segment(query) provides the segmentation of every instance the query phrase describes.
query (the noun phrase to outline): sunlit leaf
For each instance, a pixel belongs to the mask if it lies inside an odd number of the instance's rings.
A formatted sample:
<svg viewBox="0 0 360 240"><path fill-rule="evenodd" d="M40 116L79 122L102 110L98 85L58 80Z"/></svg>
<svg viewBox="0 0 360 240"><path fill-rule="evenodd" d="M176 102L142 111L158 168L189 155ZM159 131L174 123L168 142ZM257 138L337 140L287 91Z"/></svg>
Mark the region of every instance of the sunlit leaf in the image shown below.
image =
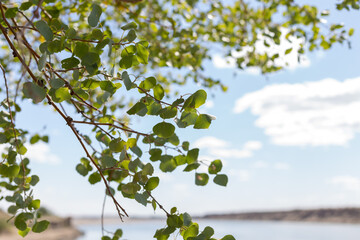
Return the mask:
<svg viewBox="0 0 360 240"><path fill-rule="evenodd" d="M156 124L153 128L153 132L160 137L166 138L170 137L174 134L175 128L172 124L164 122L163 122Z"/></svg>

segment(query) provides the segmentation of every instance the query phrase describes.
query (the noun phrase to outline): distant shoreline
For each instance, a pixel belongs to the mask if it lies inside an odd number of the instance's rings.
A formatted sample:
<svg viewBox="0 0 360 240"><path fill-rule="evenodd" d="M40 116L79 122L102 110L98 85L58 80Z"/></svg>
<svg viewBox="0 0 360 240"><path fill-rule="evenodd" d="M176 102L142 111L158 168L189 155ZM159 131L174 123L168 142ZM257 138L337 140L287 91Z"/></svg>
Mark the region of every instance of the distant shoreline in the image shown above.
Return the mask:
<svg viewBox="0 0 360 240"><path fill-rule="evenodd" d="M201 216L193 216L194 219L209 220L213 219L224 220L234 220L257 221L302 222L336 223L343 223L360 224L360 208L320 208L318 209L311 209L309 210L299 209L284 211L259 211L235 213L208 214ZM73 225L84 225L101 224L101 219L98 217L73 217ZM150 221L156 221L163 220L166 218L158 217L137 217L124 218L125 222ZM104 224L113 224L122 223L118 216L104 217Z"/></svg>
<svg viewBox="0 0 360 240"><path fill-rule="evenodd" d="M228 214L209 214L205 215L200 219L217 219L240 220L267 221L275 221L298 222L312 222L335 223L343 223L360 224L360 208L321 208L319 209L301 210L301 209L285 211L275 211L253 212L234 213Z"/></svg>

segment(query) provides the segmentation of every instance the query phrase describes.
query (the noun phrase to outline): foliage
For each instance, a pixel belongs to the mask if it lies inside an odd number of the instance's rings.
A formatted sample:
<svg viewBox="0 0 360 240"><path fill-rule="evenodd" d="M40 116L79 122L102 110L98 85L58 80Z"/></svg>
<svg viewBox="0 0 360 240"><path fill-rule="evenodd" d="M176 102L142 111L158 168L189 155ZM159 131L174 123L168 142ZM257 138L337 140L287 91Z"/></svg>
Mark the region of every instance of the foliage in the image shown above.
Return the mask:
<svg viewBox="0 0 360 240"><path fill-rule="evenodd" d="M188 213L181 213L175 207L168 211L155 198L152 193L162 181L154 175L154 165L164 172L171 172L182 166L186 172L194 171L195 185L205 186L211 178L216 185L227 186L228 177L221 173L222 165L220 159L207 163L199 160L199 149L190 147L189 142L180 140L176 133L178 128L207 129L215 118L210 115L199 113L198 108L206 102L207 92L201 89L189 94L169 91L173 84L183 85L190 79L207 88L219 85L225 91L227 86L205 74L204 65L214 52L210 48L219 46L227 52L223 55L235 57L238 68L259 67L263 74L280 70L284 67L277 64L280 53L258 52L256 45L261 39L266 47L296 38L304 40L298 51L299 58L308 50L329 49L333 44L347 42L354 29L346 30L342 24L333 24L328 28L321 25L321 19L329 15L328 11L321 12L314 6L299 4L292 0L259 0L255 2L235 1L230 6L218 1L185 0L181 1L131 0L80 1L58 0L24 0L20 1L0 1L2 56L0 60L4 86L0 89L5 97L1 103L0 122L0 143L8 146L0 164L0 190L3 195L0 199L12 203L8 209L21 236L25 236L29 231L43 232L50 223L40 219L40 200L35 198L31 190L39 182L39 177L31 174L29 164L31 159L24 157L27 142L34 144L39 141L49 142L48 136L30 135L27 130L17 128L15 124L16 114L22 110L18 98L31 99L34 104L43 104L55 110L71 130L84 151L84 156L75 167L77 172L88 179L90 184L104 182L107 196L112 199L120 218L128 216L126 209L115 199L115 192L121 193L123 197L133 199L143 205L161 209L167 217L166 227L156 231L154 239L168 239L172 233L179 232L183 239L213 239L214 231L210 226L201 230ZM150 129L142 131L128 127L131 116L146 117L153 116L158 122ZM345 0L337 5L338 9L359 9L357 0ZM91 127L93 135L85 135L77 128L83 125ZM101 239L120 239L123 231L119 230L111 237L105 236ZM201 163L209 165L207 173L197 171ZM64 107L75 110L76 114L70 116L64 111ZM16 72L17 79L7 79L11 71ZM180 77L173 74L175 68L180 70ZM94 142L101 144L101 150L96 148ZM289 54L293 49L285 49L284 53ZM221 239L235 239L228 235ZM125 94L128 98L118 98Z"/></svg>

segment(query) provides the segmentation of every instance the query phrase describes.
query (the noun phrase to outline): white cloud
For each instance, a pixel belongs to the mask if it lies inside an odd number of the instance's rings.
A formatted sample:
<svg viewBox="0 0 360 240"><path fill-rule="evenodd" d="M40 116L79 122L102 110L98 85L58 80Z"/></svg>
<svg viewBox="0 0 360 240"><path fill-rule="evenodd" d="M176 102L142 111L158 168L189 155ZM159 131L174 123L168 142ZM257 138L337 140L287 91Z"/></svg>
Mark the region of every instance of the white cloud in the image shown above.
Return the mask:
<svg viewBox="0 0 360 240"><path fill-rule="evenodd" d="M37 142L39 143L33 144L35 145L25 144L26 149L27 147L27 151L24 157L28 157L30 160L30 162L49 164L55 165L60 163L61 161L59 157L51 152L51 150L48 144L41 142ZM0 147L0 153L2 153L11 145L5 144L1 144Z"/></svg>
<svg viewBox="0 0 360 240"><path fill-rule="evenodd" d="M235 58L231 57L227 57L223 58L223 57L217 54L215 55L214 55L212 59L213 63L216 68L235 68L236 66L236 62Z"/></svg>
<svg viewBox="0 0 360 240"><path fill-rule="evenodd" d="M203 137L195 141L194 146L198 148L221 148L227 146L229 143L223 140L219 139L215 137L209 136L205 136L207 137Z"/></svg>
<svg viewBox="0 0 360 240"><path fill-rule="evenodd" d="M236 101L234 109L234 113L241 113L248 109L259 118L254 123L259 127L265 129L265 133L271 137L273 143L280 145L288 145L299 146L310 145L314 146L337 145L344 145L354 137L355 133L360 131L360 115L358 109L360 109L360 78L347 79L343 82L332 79L324 79L320 81L294 84L276 84L268 86L260 90L245 95Z"/></svg>
<svg viewBox="0 0 360 240"><path fill-rule="evenodd" d="M335 185L339 186L347 190L354 191L360 191L360 178L358 178L351 176L336 176L331 179L330 182L331 183Z"/></svg>
<svg viewBox="0 0 360 240"><path fill-rule="evenodd" d="M214 102L211 100L207 100L209 101L206 101L204 105L202 107L206 109L206 110L209 109L213 108L214 106Z"/></svg>
<svg viewBox="0 0 360 240"><path fill-rule="evenodd" d="M305 42L303 38L298 38L291 35L287 40L285 36L289 33L289 29L283 28L281 31L280 44L278 45L270 38L262 34L258 34L257 38L258 38L254 46L255 52L259 54L263 54L267 53L269 56L273 56L275 54L279 54L279 57L275 61L275 65L284 67L285 68L293 70L299 67L307 67L310 65L310 61L308 57L304 55L300 56L300 62L298 59L299 56L297 52L304 43ZM217 54L212 57L213 65L217 68L236 68L236 58L244 57L248 53L253 51L253 48L249 47L243 47L241 51L238 52L234 51L230 52L232 56L223 57ZM245 68L245 71L250 74L260 74L260 69L253 67ZM291 52L285 55L285 50L292 48ZM265 46L264 42L268 43L269 47ZM269 32L265 32L265 34L269 34Z"/></svg>
<svg viewBox="0 0 360 240"><path fill-rule="evenodd" d="M245 143L244 148L244 149L249 150L258 150L262 148L262 143L259 141L249 141Z"/></svg>
<svg viewBox="0 0 360 240"><path fill-rule="evenodd" d="M220 158L248 158L253 156L253 152L262 148L262 143L258 141L247 141L241 149L234 148L231 143L221 139L211 136L207 136L201 138L196 141L194 145L199 148L207 149L209 157Z"/></svg>
<svg viewBox="0 0 360 240"><path fill-rule="evenodd" d="M27 157L33 162L51 164L59 164L61 161L59 157L51 152L50 148L48 144L42 142L39 142L33 145L26 144L27 151L25 155Z"/></svg>
<svg viewBox="0 0 360 240"><path fill-rule="evenodd" d="M278 170L289 170L290 168L289 164L280 162L274 164L274 168Z"/></svg>
<svg viewBox="0 0 360 240"><path fill-rule="evenodd" d="M221 158L248 158L252 156L252 152L248 150L242 150L227 148L221 149L211 148L213 149L209 149L209 153L214 156Z"/></svg>

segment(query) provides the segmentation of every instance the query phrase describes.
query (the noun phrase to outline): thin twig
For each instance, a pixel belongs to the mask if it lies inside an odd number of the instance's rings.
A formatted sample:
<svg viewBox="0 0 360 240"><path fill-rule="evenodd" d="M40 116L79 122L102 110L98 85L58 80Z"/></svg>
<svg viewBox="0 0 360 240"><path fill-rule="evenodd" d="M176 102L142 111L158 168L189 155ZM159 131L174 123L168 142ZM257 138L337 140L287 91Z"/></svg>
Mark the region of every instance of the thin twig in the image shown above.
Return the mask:
<svg viewBox="0 0 360 240"><path fill-rule="evenodd" d="M159 207L161 209L166 213L167 217L171 216L171 214L167 212L167 210L153 197L150 191L146 191L149 195L156 203Z"/></svg>
<svg viewBox="0 0 360 240"><path fill-rule="evenodd" d="M130 129L126 128L125 128L109 123L102 123L92 122L80 121L76 121L74 120L71 122L81 124L85 124L99 126L101 125L108 126L120 129L126 132L129 132L141 135L147 137L151 135L143 133Z"/></svg>

